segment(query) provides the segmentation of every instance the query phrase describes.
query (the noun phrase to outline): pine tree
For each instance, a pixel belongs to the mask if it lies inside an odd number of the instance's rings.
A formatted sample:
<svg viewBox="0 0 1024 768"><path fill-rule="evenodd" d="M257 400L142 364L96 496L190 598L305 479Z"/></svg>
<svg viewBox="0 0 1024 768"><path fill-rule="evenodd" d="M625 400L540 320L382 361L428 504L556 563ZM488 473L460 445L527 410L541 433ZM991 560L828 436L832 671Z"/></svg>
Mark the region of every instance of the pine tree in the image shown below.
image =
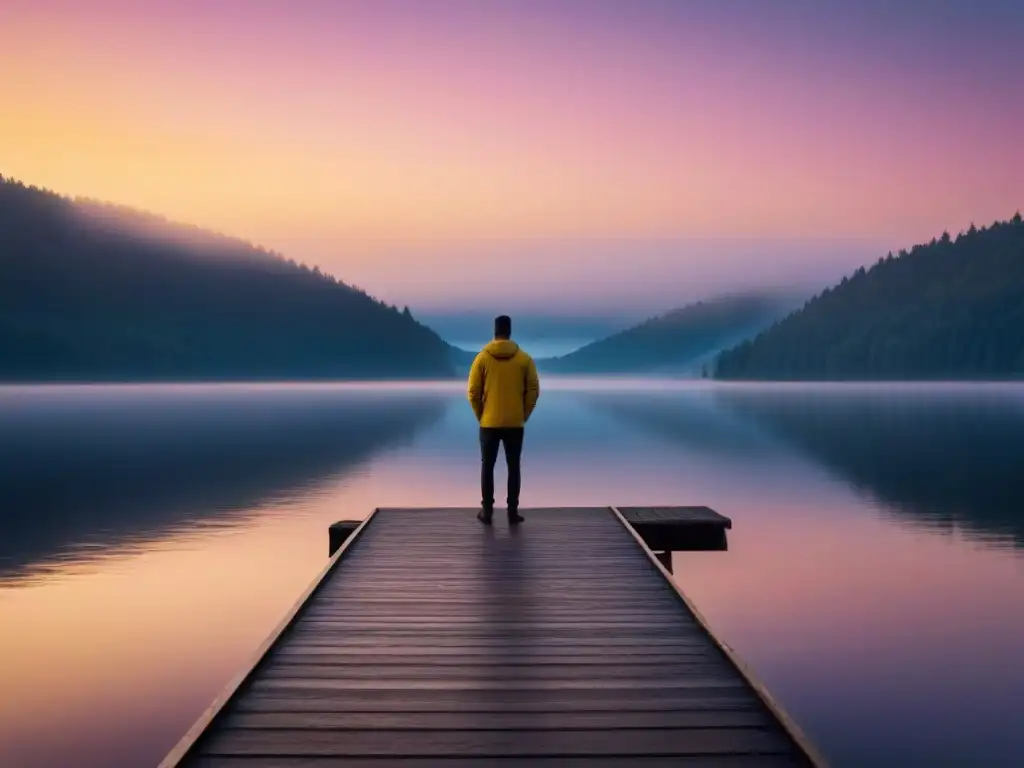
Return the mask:
<svg viewBox="0 0 1024 768"><path fill-rule="evenodd" d="M1024 351L1020 309L1024 300L1024 230L1020 214L986 228L973 225L954 245L948 231L927 244L899 250L899 260L864 281L860 268L754 339L723 353L716 359L714 375L723 378L830 378L834 379L963 378L1021 376Z"/></svg>

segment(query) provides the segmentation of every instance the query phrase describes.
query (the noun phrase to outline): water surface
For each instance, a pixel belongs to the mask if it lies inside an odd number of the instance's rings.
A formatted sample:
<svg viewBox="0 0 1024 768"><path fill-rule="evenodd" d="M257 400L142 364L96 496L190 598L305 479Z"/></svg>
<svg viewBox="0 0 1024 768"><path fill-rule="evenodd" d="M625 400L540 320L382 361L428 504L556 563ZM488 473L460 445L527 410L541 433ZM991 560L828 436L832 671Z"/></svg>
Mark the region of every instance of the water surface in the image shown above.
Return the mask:
<svg viewBox="0 0 1024 768"><path fill-rule="evenodd" d="M721 636L737 650L836 766L1024 765L1024 650L1024 389L1011 386L751 386L628 381L549 381L528 433L524 463L524 505L708 504L735 520L728 552L675 554L675 576ZM232 385L0 388L0 716L0 766L154 766L245 661L325 563L329 522L363 516L375 506L474 505L477 501L476 427L459 385L298 385ZM583 551L570 554L582 569L598 572L602 564Z"/></svg>

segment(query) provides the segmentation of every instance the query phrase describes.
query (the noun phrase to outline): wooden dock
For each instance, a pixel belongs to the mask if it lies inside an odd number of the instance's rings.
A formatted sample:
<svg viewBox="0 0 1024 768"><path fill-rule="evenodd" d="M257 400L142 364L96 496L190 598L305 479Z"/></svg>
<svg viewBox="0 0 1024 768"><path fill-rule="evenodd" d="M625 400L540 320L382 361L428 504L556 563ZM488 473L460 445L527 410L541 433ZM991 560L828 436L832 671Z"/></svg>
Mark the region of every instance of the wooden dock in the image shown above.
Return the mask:
<svg viewBox="0 0 1024 768"><path fill-rule="evenodd" d="M325 569L239 674L162 762L160 767L249 768L446 766L555 767L610 766L824 766L822 758L726 645L721 644L618 508L525 509L526 523L510 530L497 513L494 527L481 526L470 509L377 510L344 539Z"/></svg>
<svg viewBox="0 0 1024 768"><path fill-rule="evenodd" d="M705 506L684 507L623 507L617 508L621 515L640 536L652 551L714 551L727 549L726 531L731 528L731 520Z"/></svg>

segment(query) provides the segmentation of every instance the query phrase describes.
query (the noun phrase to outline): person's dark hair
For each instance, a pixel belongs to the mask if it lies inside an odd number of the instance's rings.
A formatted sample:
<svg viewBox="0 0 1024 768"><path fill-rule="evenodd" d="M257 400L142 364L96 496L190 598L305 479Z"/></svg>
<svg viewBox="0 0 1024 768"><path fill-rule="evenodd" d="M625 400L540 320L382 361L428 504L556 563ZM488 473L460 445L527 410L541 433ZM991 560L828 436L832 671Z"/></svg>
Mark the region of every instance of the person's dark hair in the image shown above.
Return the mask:
<svg viewBox="0 0 1024 768"><path fill-rule="evenodd" d="M509 339L511 336L511 318L506 315L502 315L495 318L494 325L494 337L500 339Z"/></svg>

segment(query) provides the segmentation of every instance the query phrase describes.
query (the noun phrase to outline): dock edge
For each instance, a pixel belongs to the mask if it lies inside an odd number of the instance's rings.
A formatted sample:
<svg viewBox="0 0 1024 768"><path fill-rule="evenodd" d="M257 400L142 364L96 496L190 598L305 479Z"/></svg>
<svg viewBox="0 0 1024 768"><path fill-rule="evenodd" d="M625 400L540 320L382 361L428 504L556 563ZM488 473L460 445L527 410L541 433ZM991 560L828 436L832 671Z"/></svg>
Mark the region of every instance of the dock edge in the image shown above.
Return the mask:
<svg viewBox="0 0 1024 768"><path fill-rule="evenodd" d="M804 753L816 768L830 768L822 754L795 721L771 695L766 687L753 673L730 646L718 637L702 614L676 583L672 575L657 558L634 528L628 522L617 507L609 506L611 511L640 547L651 563L671 586L674 592L692 614L697 622L708 635L712 641L723 653L762 702L776 718L786 733Z"/></svg>
<svg viewBox="0 0 1024 768"><path fill-rule="evenodd" d="M325 582L326 578L374 517L379 508L375 508L348 537L322 570L298 598L279 623L264 640L250 659L230 681L159 764L157 768L177 768L185 758L190 757L193 749L215 720L238 693L245 682L260 665L283 634L291 627L311 598Z"/></svg>

